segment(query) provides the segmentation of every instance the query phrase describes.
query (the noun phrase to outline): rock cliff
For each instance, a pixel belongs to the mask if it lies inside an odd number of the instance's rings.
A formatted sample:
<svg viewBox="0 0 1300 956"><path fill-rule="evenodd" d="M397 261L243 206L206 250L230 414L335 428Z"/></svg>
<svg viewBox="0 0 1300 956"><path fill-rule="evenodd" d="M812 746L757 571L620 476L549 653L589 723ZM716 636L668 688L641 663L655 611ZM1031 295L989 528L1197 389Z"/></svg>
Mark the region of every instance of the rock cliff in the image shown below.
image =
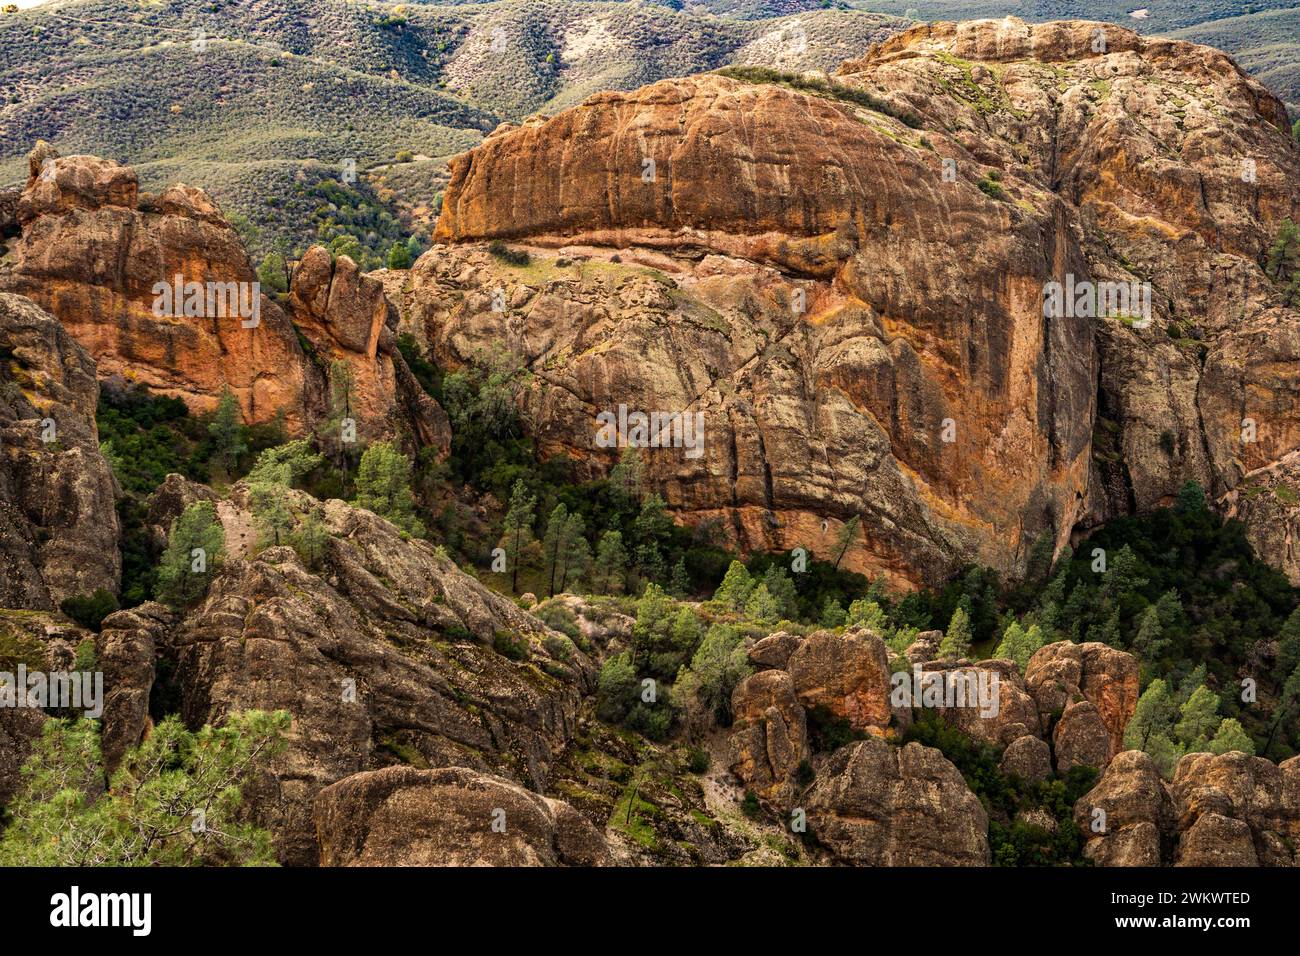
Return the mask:
<svg viewBox="0 0 1300 956"><path fill-rule="evenodd" d="M1294 390L1279 371L1298 357L1300 315L1284 306L1258 262L1285 219L1300 211L1300 157L1279 102L1219 51L1083 21L1030 25L1013 18L916 27L884 42L825 81L744 71L664 81L630 93L602 93L561 114L501 130L454 162L434 247L413 269L403 322L451 366L504 347L536 375L522 408L545 451L571 455L600 475L616 456L593 441L601 411L703 412L704 452L649 448L647 469L683 522L719 519L742 547L831 549L839 523L860 514L864 531L845 563L898 584L932 583L968 560L1015 572L1038 537L1063 545L1077 528L1167 502L1188 478L1220 495L1296 446ZM1098 318L1082 305L1045 318L1044 293L1051 282L1136 291ZM526 267L485 252L483 240L515 242L534 251Z"/></svg>

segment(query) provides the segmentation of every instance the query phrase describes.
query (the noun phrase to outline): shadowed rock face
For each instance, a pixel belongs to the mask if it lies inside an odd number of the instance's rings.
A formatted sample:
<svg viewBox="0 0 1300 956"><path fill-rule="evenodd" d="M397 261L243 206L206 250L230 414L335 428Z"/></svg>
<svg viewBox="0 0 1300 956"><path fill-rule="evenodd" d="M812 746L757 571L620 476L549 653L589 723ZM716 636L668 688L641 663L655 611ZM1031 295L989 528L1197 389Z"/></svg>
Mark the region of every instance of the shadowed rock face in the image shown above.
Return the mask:
<svg viewBox="0 0 1300 956"><path fill-rule="evenodd" d="M595 446L596 414L618 408L704 412L707 442L698 459L673 448L647 450L648 471L683 522L714 520L742 547L831 549L838 524L860 513L865 531L844 564L903 585L938 580L968 559L1013 572L1041 534L1061 545L1075 526L1166 503L1187 478L1218 492L1295 446L1296 399L1278 370L1300 356L1300 319L1282 306L1256 260L1300 201L1300 153L1284 130L1282 105L1219 52L1081 21L1030 26L1012 19L919 27L892 38L836 73L842 93L823 96L713 75L666 81L629 93L603 93L562 114L499 132L454 162L434 248L414 268L404 322L450 366L474 361L494 344L510 351L535 374L521 406L545 453L574 456L594 475L609 469L615 454ZM1151 283L1151 323L1042 315L1044 282ZM489 238L521 241L535 250L533 266L509 267L472 244ZM919 117L919 130L852 100L863 92ZM1240 419L1253 412L1270 435L1243 446Z"/></svg>
<svg viewBox="0 0 1300 956"><path fill-rule="evenodd" d="M54 318L23 297L0 293L0 608L52 609L67 597L104 588L115 593L120 577L115 479L99 450L94 414L99 395L94 362Z"/></svg>

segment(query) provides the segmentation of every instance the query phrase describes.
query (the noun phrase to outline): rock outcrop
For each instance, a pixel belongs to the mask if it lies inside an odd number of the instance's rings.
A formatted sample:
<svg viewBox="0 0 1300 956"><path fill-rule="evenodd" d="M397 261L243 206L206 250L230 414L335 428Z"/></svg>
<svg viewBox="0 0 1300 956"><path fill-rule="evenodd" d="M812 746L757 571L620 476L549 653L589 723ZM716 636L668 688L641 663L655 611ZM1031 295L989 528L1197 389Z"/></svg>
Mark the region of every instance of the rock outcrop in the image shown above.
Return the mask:
<svg viewBox="0 0 1300 956"><path fill-rule="evenodd" d="M150 696L156 676L156 659L160 646L175 621L174 613L161 604L151 602L129 610L116 612L105 619L95 641L97 667L103 674L105 694L100 745L106 774L111 775L128 749L139 745L152 725L150 718Z"/></svg>
<svg viewBox="0 0 1300 956"><path fill-rule="evenodd" d="M911 708L893 708L890 701L891 677L885 645L879 635L864 629L851 629L843 634L827 631L817 631L805 638L790 656L786 667L799 703L807 710L819 710L831 718L844 721L851 729L879 735L905 731L911 720Z"/></svg>
<svg viewBox="0 0 1300 956"><path fill-rule="evenodd" d="M1192 753L1178 761L1171 784L1164 781L1146 753L1126 751L1116 756L1097 785L1075 805L1074 819L1088 838L1084 854L1101 866L1294 866L1300 863L1296 851L1300 830L1300 757L1279 764L1237 752L1224 754Z"/></svg>
<svg viewBox="0 0 1300 956"><path fill-rule="evenodd" d="M733 729L730 739L731 769L744 785L761 797L781 807L789 806L797 790L796 773L801 763L811 756L807 734L806 715L797 698L790 674L779 670L766 670L746 677L735 689L732 697Z"/></svg>
<svg viewBox="0 0 1300 956"><path fill-rule="evenodd" d="M212 410L226 387L238 398L245 422L265 423L282 414L290 434L305 433L327 413L332 361L343 361L352 371L356 402L351 411L360 439L401 438L412 448L428 444L445 452L451 439L444 412L419 386L394 344L382 283L362 276L347 256L334 261L324 248L312 248L296 270L287 312L263 293L236 231L206 193L184 185L173 185L157 195L140 194L133 169L92 156L60 156L43 142L29 156L30 178L14 210L21 234L9 244L12 261L0 267L0 289L23 294L52 313L97 362L100 377L120 375L155 392L182 398L194 413ZM302 330L314 353L305 353L294 326Z"/></svg>
<svg viewBox="0 0 1300 956"><path fill-rule="evenodd" d="M819 768L817 779L803 800L809 827L816 840L844 862L870 866L988 866L987 814L958 771L939 751L912 742L899 749L875 737L840 748Z"/></svg>
<svg viewBox="0 0 1300 956"><path fill-rule="evenodd" d="M1077 801L1074 812L1075 822L1087 838L1084 854L1099 866L1158 866L1171 847L1175 822L1173 807L1165 784L1150 757L1139 751L1126 751L1117 755L1094 788Z"/></svg>
<svg viewBox="0 0 1300 956"><path fill-rule="evenodd" d="M320 571L310 571L292 549L272 546L251 559L231 558L214 581L206 598L171 627L157 627L116 615L106 621L106 648L147 632L157 646L158 673L154 688L174 702L188 726L219 722L227 714L244 709L287 710L294 716L287 749L246 794L254 818L273 831L282 862L314 865L318 856L311 804L320 789L349 776L400 762L423 769L456 766L501 775L543 792L550 768L574 732L582 689L590 689L591 665L580 651L569 650L565 660L551 658L546 638L557 636L535 618L476 582L424 541L404 540L395 526L340 501L317 503L301 492L290 493L295 511L316 510L330 538ZM138 698L128 694L105 725L105 739L129 741L139 724ZM228 503L236 509L247 509L247 489L237 484ZM143 689L148 676L141 671L137 689ZM498 652L506 641L512 656Z"/></svg>
<svg viewBox="0 0 1300 956"><path fill-rule="evenodd" d="M1283 106L1221 52L1084 21L1035 25L1012 18L915 27L877 46L813 92L721 74L664 81L634 92L598 94L573 110L500 131L454 162L433 249L410 272L406 324L450 367L502 348L534 374L520 404L543 452L573 456L592 474L605 473L618 454L593 442L600 411L702 412L707 440L699 456L676 447L646 449L647 474L685 523L716 519L744 549L806 548L827 554L843 521L860 514L864 530L843 563L896 584L935 583L969 560L1014 573L1040 536L1063 546L1074 527L1170 502L1181 482L1196 478L1217 497L1297 445L1295 393L1274 372L1300 358L1300 319L1257 263L1285 219L1300 212L1300 152L1287 134ZM1138 284L1139 301L1098 319L1080 308L1044 319L1044 289L1064 282ZM484 240L522 242L535 254L527 270L488 254ZM1259 434L1243 442L1243 418L1258 423Z"/></svg>
<svg viewBox="0 0 1300 956"><path fill-rule="evenodd" d="M1065 715L1081 702L1090 703L1095 712L1075 708L1064 732L1056 728L1058 745L1066 735L1070 752L1075 755L1109 759L1122 750L1124 730L1135 711L1138 697L1139 661L1132 655L1098 642L1083 643L1057 642L1039 649L1031 658L1025 670L1024 683L1037 704L1042 725L1046 730L1057 715L1064 724ZM1101 742L1083 737L1095 738L1105 735Z"/></svg>
<svg viewBox="0 0 1300 956"><path fill-rule="evenodd" d="M394 333L398 315L386 298L382 281L360 273L354 261L343 255L336 260L327 249L315 245L306 252L293 273L288 306L296 328L306 336L323 365L329 388L335 388L333 362L344 361L351 374L353 394L352 416L357 420L359 442L404 433L414 447L435 447L445 456L450 445L450 427L443 409L421 389L398 350Z"/></svg>
<svg viewBox="0 0 1300 956"><path fill-rule="evenodd" d="M98 397L95 363L54 318L23 297L0 293L0 608L53 609L65 598L103 588L116 593L120 577L119 530L115 501L118 490L109 465L100 453L95 414Z"/></svg>
<svg viewBox="0 0 1300 956"><path fill-rule="evenodd" d="M539 796L506 779L463 768L421 770L408 767L391 767L346 777L321 791L315 798L315 818L322 866L599 866L611 863L610 851L602 835L567 803Z"/></svg>

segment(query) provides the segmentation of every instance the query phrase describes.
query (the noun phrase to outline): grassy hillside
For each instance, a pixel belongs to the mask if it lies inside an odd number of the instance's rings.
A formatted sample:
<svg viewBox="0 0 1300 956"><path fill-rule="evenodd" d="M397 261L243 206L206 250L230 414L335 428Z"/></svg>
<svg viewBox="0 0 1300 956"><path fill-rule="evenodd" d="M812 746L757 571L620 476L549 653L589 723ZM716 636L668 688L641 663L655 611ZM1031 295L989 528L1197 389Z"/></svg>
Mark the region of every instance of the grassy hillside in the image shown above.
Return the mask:
<svg viewBox="0 0 1300 956"><path fill-rule="evenodd" d="M987 0L662 0L656 3L513 0L386 4L357 0L57 0L0 18L0 186L25 177L25 154L37 138L50 139L63 153L92 152L136 165L147 190L179 180L208 189L228 213L248 218L255 255L280 244L292 251L336 230L340 210L320 210L319 183L342 178L345 159L355 161L362 214L349 202L340 214L367 232L356 238L375 254L398 222L406 232L423 233L439 206L448 157L471 147L499 122L563 109L602 89L629 89L660 79L736 65L772 66L787 71L829 70L915 19L1017 15L1033 20L1078 16L1117 20L1145 32L1172 32L1228 49L1294 106L1300 99L1300 0L1192 0L1138 21L1127 17L1139 0L1044 0L1031 6Z"/></svg>
<svg viewBox="0 0 1300 956"><path fill-rule="evenodd" d="M1175 32L1171 35L1199 43L1215 46L1232 54L1240 64L1281 97L1294 117L1300 114L1300 5L1289 9L1268 10L1202 24Z"/></svg>

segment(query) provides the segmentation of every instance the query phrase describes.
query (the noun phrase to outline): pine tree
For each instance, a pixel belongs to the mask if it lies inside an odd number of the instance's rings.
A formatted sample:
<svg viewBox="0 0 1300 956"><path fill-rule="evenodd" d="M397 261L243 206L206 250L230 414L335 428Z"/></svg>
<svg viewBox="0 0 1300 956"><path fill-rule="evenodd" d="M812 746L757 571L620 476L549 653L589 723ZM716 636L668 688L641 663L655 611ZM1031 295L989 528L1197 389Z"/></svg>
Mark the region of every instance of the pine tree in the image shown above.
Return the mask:
<svg viewBox="0 0 1300 956"><path fill-rule="evenodd" d="M544 568L548 583L548 596L554 596L557 580L557 575L562 564L564 555L567 548L566 529L568 518L568 508L561 503L556 505L549 518L543 541Z"/></svg>
<svg viewBox="0 0 1300 956"><path fill-rule="evenodd" d="M945 635L940 645L939 652L941 657L960 659L969 655L972 638L972 634L967 609L960 603L954 612Z"/></svg>
<svg viewBox="0 0 1300 956"><path fill-rule="evenodd" d="M387 255L387 268L393 270L405 270L411 268L411 260L408 246L400 241L394 241Z"/></svg>
<svg viewBox="0 0 1300 956"><path fill-rule="evenodd" d="M621 452L619 462L610 473L609 486L632 507L640 506L642 498L642 489L644 478L644 469L638 448L634 446L625 446Z"/></svg>
<svg viewBox="0 0 1300 956"><path fill-rule="evenodd" d="M250 485L249 492L251 511L262 529L264 546L279 546L295 525L294 515L289 505L287 485L276 482L263 482Z"/></svg>
<svg viewBox="0 0 1300 956"><path fill-rule="evenodd" d="M409 459L387 442L377 442L369 447L364 454L357 472L354 504L369 510L393 523L406 534L415 537L424 536L425 529L415 512L415 503L411 483L411 467Z"/></svg>
<svg viewBox="0 0 1300 956"><path fill-rule="evenodd" d="M865 597L852 602L848 610L845 623L850 627L862 627L882 635L888 630L889 622L883 610L877 602Z"/></svg>
<svg viewBox="0 0 1300 956"><path fill-rule="evenodd" d="M237 465L239 457L247 451L246 430L242 422L242 414L235 396L228 387L224 387L212 420L207 429L213 440L213 459L228 475L232 474Z"/></svg>
<svg viewBox="0 0 1300 956"><path fill-rule="evenodd" d="M1266 274L1276 282L1286 281L1300 265L1300 229L1289 217L1281 223L1277 238L1267 253L1265 269Z"/></svg>
<svg viewBox="0 0 1300 956"><path fill-rule="evenodd" d="M599 593L620 593L626 585L627 563L627 554L623 544L622 533L616 530L609 530L601 537L597 550L593 585Z"/></svg>
<svg viewBox="0 0 1300 956"><path fill-rule="evenodd" d="M846 611L838 600L828 596L824 603L820 621L822 627L835 628L843 626L847 619Z"/></svg>
<svg viewBox="0 0 1300 956"><path fill-rule="evenodd" d="M528 493L526 485L522 479L517 479L512 490L508 511L505 519L500 546L505 550L511 573L511 588L514 593L518 593L518 574L523 555L532 538L532 528L536 518L536 497Z"/></svg>
<svg viewBox="0 0 1300 956"><path fill-rule="evenodd" d="M188 506L172 524L167 547L162 556L158 570L158 599L177 607L187 607L203 596L220 567L224 556L225 536L212 501L200 501Z"/></svg>
<svg viewBox="0 0 1300 956"><path fill-rule="evenodd" d="M1274 706L1273 719L1262 753L1265 757L1269 754L1277 732L1294 707L1300 702L1300 664L1285 680Z"/></svg>
<svg viewBox="0 0 1300 956"><path fill-rule="evenodd" d="M780 616L780 605L764 583L759 583L750 595L745 607L745 613L748 618L760 624L769 624L776 623Z"/></svg>
<svg viewBox="0 0 1300 956"><path fill-rule="evenodd" d="M837 571L840 564L859 532L861 524L861 517L855 514L840 528L836 542L836 557L833 567Z"/></svg>
<svg viewBox="0 0 1300 956"><path fill-rule="evenodd" d="M585 522L581 514L571 512L566 521L563 533L563 549L559 558L561 565L559 577L561 591L567 591L571 582L575 585L590 571L591 557L590 548L585 538Z"/></svg>
<svg viewBox="0 0 1300 956"><path fill-rule="evenodd" d="M772 564L765 573L762 580L778 603L782 619L794 621L799 618L799 599L797 590L794 582L784 568L776 564Z"/></svg>
<svg viewBox="0 0 1300 956"><path fill-rule="evenodd" d="M261 292L269 294L282 294L288 291L287 267L283 255L277 251L272 251L265 256L256 271Z"/></svg>
<svg viewBox="0 0 1300 956"><path fill-rule="evenodd" d="M261 452L246 479L249 484L276 483L288 487L320 466L324 459L312 449L310 442L303 440L296 440L269 448Z"/></svg>
<svg viewBox="0 0 1300 956"><path fill-rule="evenodd" d="M328 545L328 531L314 510L307 513L292 534L290 540L292 546L307 567L312 570L318 569L323 561Z"/></svg>
<svg viewBox="0 0 1300 956"><path fill-rule="evenodd" d="M994 658L1014 660L1023 673L1033 655L1043 644L1043 635L1038 625L1031 625L1027 630L1018 623L1014 621L1007 626L1002 639L994 653Z"/></svg>
<svg viewBox="0 0 1300 956"><path fill-rule="evenodd" d="M1278 634L1278 648L1274 670L1275 679L1280 683L1300 664L1300 607L1297 607L1288 617Z"/></svg>
<svg viewBox="0 0 1300 956"><path fill-rule="evenodd" d="M1152 739L1158 737L1170 738L1175 711L1175 705L1166 682L1160 678L1151 682L1138 700L1134 714L1124 731L1124 744L1127 749L1146 751Z"/></svg>
<svg viewBox="0 0 1300 956"><path fill-rule="evenodd" d="M684 599L690 595L690 578L684 555L675 565L671 577L669 589L675 596Z"/></svg>
<svg viewBox="0 0 1300 956"><path fill-rule="evenodd" d="M1209 689L1202 685L1194 691L1180 709L1180 718L1174 729L1175 738L1190 752L1203 751L1221 722L1217 712L1219 704L1218 698Z"/></svg>
<svg viewBox="0 0 1300 956"><path fill-rule="evenodd" d="M733 611L739 611L744 608L755 586L750 574L740 561L733 560L713 598Z"/></svg>
<svg viewBox="0 0 1300 956"><path fill-rule="evenodd" d="M1143 662L1153 664L1163 657L1170 641L1164 637L1160 611L1158 605L1152 605L1142 615L1131 649Z"/></svg>
<svg viewBox="0 0 1300 956"><path fill-rule="evenodd" d="M354 377L350 364L342 360L336 360L331 363L329 374L330 394L329 413L317 429L321 447L342 472L345 486L347 482L351 455L353 451L350 443L344 439L345 425L350 421L355 424L353 413L354 391Z"/></svg>
<svg viewBox="0 0 1300 956"><path fill-rule="evenodd" d="M1209 753L1222 754L1234 751L1239 751L1249 756L1253 756L1255 752L1254 742L1237 720L1232 718L1225 718L1220 724L1217 731L1208 746Z"/></svg>

